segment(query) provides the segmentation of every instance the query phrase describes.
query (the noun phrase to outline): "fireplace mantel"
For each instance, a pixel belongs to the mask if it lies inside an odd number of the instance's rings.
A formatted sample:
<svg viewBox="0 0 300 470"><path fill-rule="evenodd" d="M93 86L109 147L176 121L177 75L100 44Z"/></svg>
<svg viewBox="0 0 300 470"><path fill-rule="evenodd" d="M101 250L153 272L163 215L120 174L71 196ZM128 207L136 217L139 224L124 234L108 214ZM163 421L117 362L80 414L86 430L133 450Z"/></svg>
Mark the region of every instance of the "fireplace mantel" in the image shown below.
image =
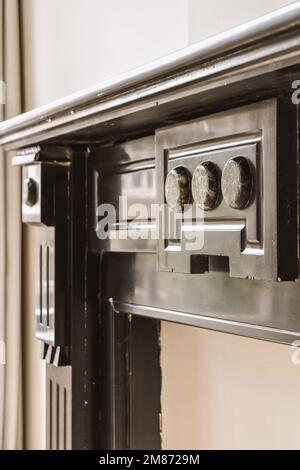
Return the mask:
<svg viewBox="0 0 300 470"><path fill-rule="evenodd" d="M165 320L265 340L289 344L300 340L299 231L299 162L300 6L299 2L112 79L45 106L0 123L0 144L8 151L14 151L13 163L21 166L23 191L22 222L36 226L37 241L36 306L36 336L42 343L41 356L47 363L47 432L48 448L120 449L159 448L161 444L160 425L160 321ZM164 237L165 218L133 216L129 207L117 207L121 195L133 205L142 205L148 210L155 204L179 213L181 218L178 231L169 238ZM108 226L108 239L102 239L99 235L103 203L116 207L116 220ZM203 208L203 216L184 219L185 203ZM193 251L187 246L188 236L204 232L203 243Z"/></svg>

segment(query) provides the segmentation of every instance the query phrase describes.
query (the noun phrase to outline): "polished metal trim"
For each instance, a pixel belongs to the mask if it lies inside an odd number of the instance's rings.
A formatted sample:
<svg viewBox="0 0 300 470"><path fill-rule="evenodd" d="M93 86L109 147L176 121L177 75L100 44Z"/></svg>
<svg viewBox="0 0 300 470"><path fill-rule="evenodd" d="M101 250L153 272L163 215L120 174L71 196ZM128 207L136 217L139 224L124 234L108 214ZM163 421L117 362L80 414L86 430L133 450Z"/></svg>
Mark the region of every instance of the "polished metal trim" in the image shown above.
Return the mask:
<svg viewBox="0 0 300 470"><path fill-rule="evenodd" d="M159 308L116 301L109 298L109 302L113 304L115 313L124 313L163 320L202 328L214 330L225 333L229 333L264 340L286 344L291 344L296 340L300 340L300 333L292 331L257 325L218 318L210 317L199 314L194 314L166 309Z"/></svg>
<svg viewBox="0 0 300 470"><path fill-rule="evenodd" d="M300 43L299 31L293 31L300 23L300 3L295 3L212 37L112 79L107 80L97 85L11 119L0 124L0 143L8 148L18 148L33 142L44 140L81 129L122 116L127 105L126 113L130 112L129 105L136 109L137 104L150 99L149 108L161 103L155 100L157 96L200 81L207 83L207 79L222 77L226 74L232 74L228 83L233 80L235 72L247 66L253 68L249 73L266 68L269 72L300 61L299 47Z"/></svg>
<svg viewBox="0 0 300 470"><path fill-rule="evenodd" d="M260 132L247 133L239 136L237 135L230 136L225 139L221 139L203 142L194 144L190 146L184 146L183 150L179 149L172 149L168 151L168 160L182 159L186 157L189 158L193 156L197 157L198 156L205 153L214 152L220 150L229 149L241 146L255 144L261 142L262 138L262 134L260 130Z"/></svg>
<svg viewBox="0 0 300 470"><path fill-rule="evenodd" d="M125 174L137 172L142 171L152 170L155 169L155 160L151 159L152 163L132 162L131 162L127 164L123 164L109 168L109 172L105 173L106 176L122 175Z"/></svg>
<svg viewBox="0 0 300 470"><path fill-rule="evenodd" d="M23 150L16 154L12 159L12 165L15 166L20 166L33 163L39 159L40 151L41 153L41 149L38 145L37 147L31 147Z"/></svg>

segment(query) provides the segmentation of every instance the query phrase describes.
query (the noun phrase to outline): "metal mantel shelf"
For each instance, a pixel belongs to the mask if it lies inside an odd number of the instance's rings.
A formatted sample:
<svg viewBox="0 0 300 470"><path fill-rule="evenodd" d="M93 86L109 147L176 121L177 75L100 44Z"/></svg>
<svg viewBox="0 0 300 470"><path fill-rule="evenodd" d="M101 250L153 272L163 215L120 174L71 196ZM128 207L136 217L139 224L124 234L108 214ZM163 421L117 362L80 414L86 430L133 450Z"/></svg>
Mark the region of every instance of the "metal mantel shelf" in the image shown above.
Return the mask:
<svg viewBox="0 0 300 470"><path fill-rule="evenodd" d="M179 311L133 304L115 301L110 300L115 310L124 314L129 314L161 320L170 321L177 323L218 331L242 336L246 336L267 341L278 342L285 344L289 344L300 340L300 336L297 332L252 324L218 318L184 312Z"/></svg>
<svg viewBox="0 0 300 470"><path fill-rule="evenodd" d="M190 87L188 94L191 94L191 86L198 85L197 94L239 81L242 78L254 76L300 63L300 3L293 4L215 36L112 79L107 80L97 85L18 116L0 124L0 142L7 150L20 148L45 141L52 141L59 136L66 136L84 129L90 129L94 126L144 110L154 109L160 105L178 98L182 90ZM101 129L97 128L97 136L101 135ZM82 133L77 140L82 139Z"/></svg>

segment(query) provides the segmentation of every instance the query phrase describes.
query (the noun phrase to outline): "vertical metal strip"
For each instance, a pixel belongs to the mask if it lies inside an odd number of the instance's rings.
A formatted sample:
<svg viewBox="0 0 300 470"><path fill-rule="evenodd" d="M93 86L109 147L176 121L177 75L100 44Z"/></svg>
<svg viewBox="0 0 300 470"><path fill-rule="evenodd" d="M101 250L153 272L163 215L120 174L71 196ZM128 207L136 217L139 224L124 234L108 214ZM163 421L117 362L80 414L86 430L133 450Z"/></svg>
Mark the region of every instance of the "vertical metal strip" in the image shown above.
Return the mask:
<svg viewBox="0 0 300 470"><path fill-rule="evenodd" d="M67 450L71 450L72 446L72 400L71 379L71 368L67 368L69 369L69 373L67 375L69 376L67 380L68 382L66 400L67 398L66 415L66 448Z"/></svg>
<svg viewBox="0 0 300 470"><path fill-rule="evenodd" d="M49 387L49 396L48 400L49 414L47 419L49 424L49 449L52 450L53 448L53 383L51 379L50 379L48 383Z"/></svg>
<svg viewBox="0 0 300 470"><path fill-rule="evenodd" d="M66 450L67 448L67 390L65 386L63 389L63 449Z"/></svg>
<svg viewBox="0 0 300 470"><path fill-rule="evenodd" d="M48 245L47 244L46 251L46 326L49 327L50 325L50 252L49 254L50 249Z"/></svg>
<svg viewBox="0 0 300 470"><path fill-rule="evenodd" d="M64 451L65 447L65 388L63 383L60 383L59 392L59 449Z"/></svg>
<svg viewBox="0 0 300 470"><path fill-rule="evenodd" d="M53 379L52 394L52 450L56 450L57 448L57 420L57 416L56 412L57 408L57 401L56 384Z"/></svg>
<svg viewBox="0 0 300 470"><path fill-rule="evenodd" d="M42 247L43 254L42 271L42 322L43 326L46 326L47 322L47 246L45 240Z"/></svg>
<svg viewBox="0 0 300 470"><path fill-rule="evenodd" d="M59 450L60 448L60 387L58 383L56 385L56 449Z"/></svg>
<svg viewBox="0 0 300 470"><path fill-rule="evenodd" d="M41 325L43 322L43 247L44 246L40 245L39 250L39 321Z"/></svg>
<svg viewBox="0 0 300 470"><path fill-rule="evenodd" d="M115 337L115 321L113 309L111 307L110 314L110 340L111 338L110 347L110 378L111 400L111 436L112 450L116 450L116 402L117 398L116 393L116 363L115 348L116 344Z"/></svg>

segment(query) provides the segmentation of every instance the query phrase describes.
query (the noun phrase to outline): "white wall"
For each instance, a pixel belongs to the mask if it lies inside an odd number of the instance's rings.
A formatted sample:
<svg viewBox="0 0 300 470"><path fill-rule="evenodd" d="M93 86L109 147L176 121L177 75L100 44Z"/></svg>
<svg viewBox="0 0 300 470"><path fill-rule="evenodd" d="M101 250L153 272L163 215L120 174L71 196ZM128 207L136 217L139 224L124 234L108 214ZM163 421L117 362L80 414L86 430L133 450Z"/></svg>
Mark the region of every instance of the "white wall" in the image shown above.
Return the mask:
<svg viewBox="0 0 300 470"><path fill-rule="evenodd" d="M300 447L300 437L296 427L300 417L298 394L300 387L300 374L297 367L290 364L290 347L283 346L167 323L162 323L162 403L163 443L165 448L264 447ZM24 23L25 83L25 96L26 110L35 107L165 54L290 2L283 0L265 0L246 2L239 0L211 0L207 2L196 0L63 0L22 0ZM27 398L26 416L27 420L26 442L27 448L42 448L45 444L44 426L45 406L43 399L44 367L38 358L37 343L34 338L32 280L34 275L33 264L34 234L27 230L26 245L25 281L27 325L26 336L27 365L25 377Z"/></svg>

